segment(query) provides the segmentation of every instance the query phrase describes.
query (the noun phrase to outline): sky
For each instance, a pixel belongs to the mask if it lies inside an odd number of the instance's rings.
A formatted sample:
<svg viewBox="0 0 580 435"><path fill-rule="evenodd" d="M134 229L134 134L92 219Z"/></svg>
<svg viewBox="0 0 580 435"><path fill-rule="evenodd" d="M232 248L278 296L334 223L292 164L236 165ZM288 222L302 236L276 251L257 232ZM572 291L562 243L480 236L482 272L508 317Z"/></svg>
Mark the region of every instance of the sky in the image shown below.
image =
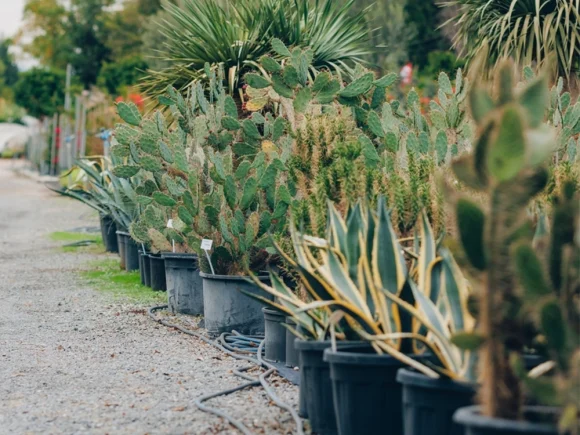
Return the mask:
<svg viewBox="0 0 580 435"><path fill-rule="evenodd" d="M22 13L25 1L26 0L0 0L0 36L8 37L14 35L20 26L22 18Z"/></svg>

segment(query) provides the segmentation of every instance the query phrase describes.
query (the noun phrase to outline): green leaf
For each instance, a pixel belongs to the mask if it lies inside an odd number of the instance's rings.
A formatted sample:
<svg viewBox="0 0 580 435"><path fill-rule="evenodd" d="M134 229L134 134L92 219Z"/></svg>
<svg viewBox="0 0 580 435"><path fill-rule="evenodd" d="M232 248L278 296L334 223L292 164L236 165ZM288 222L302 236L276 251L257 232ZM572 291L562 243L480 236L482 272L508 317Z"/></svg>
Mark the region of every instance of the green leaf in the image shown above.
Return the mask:
<svg viewBox="0 0 580 435"><path fill-rule="evenodd" d="M283 80L281 76L277 75L273 75L272 78L273 88L276 93L283 97L288 98L292 98L294 94L292 89L289 87L287 85Z"/></svg>
<svg viewBox="0 0 580 435"><path fill-rule="evenodd" d="M440 165L445 163L447 155L448 149L448 140L445 131L440 130L436 137L435 145L435 149L437 156L437 163Z"/></svg>
<svg viewBox="0 0 580 435"><path fill-rule="evenodd" d="M171 106L171 105L175 104L173 100L165 96L161 95L162 96L158 96L158 100L161 105Z"/></svg>
<svg viewBox="0 0 580 435"><path fill-rule="evenodd" d="M444 92L449 95L453 94L452 86L449 78L447 74L443 72L442 71L439 75L438 79L439 89L440 89Z"/></svg>
<svg viewBox="0 0 580 435"><path fill-rule="evenodd" d="M273 124L272 139L273 141L277 141L284 134L286 127L286 122L284 118L282 117L277 117Z"/></svg>
<svg viewBox="0 0 580 435"><path fill-rule="evenodd" d="M367 120L367 124L372 133L381 138L385 136L385 132L384 132L381 120L378 115L373 109L368 114Z"/></svg>
<svg viewBox="0 0 580 435"><path fill-rule="evenodd" d="M346 98L351 98L359 96L369 91L372 86L374 77L373 73L368 73L355 80L346 87L341 91L339 92L339 96Z"/></svg>
<svg viewBox="0 0 580 435"><path fill-rule="evenodd" d="M373 83L376 87L381 88L385 88L390 86L396 82L398 78L397 74L393 72L392 72L388 74L379 79L374 81Z"/></svg>
<svg viewBox="0 0 580 435"><path fill-rule="evenodd" d="M223 116L221 123L223 128L224 128L231 131L235 131L239 130L242 126L237 119L233 118L229 116L225 116L224 118Z"/></svg>
<svg viewBox="0 0 580 435"><path fill-rule="evenodd" d="M117 124L115 128L114 136L121 145L129 147L131 143L136 142L140 136L140 132L137 130L132 128L125 124Z"/></svg>
<svg viewBox="0 0 580 435"><path fill-rule="evenodd" d="M472 265L479 270L484 270L486 267L486 259L484 245L484 235L485 217L484 213L477 205L468 199L462 198L457 201L456 210L457 220L460 238L465 252Z"/></svg>
<svg viewBox="0 0 580 435"><path fill-rule="evenodd" d="M257 140L261 139L261 136L255 123L248 119L247 119L243 121L242 125L245 136L251 139Z"/></svg>
<svg viewBox="0 0 580 435"><path fill-rule="evenodd" d="M494 107L493 101L485 89L476 87L474 87L469 93L469 101L471 113L474 120L478 123L482 122L487 115Z"/></svg>
<svg viewBox="0 0 580 435"><path fill-rule="evenodd" d="M545 77L539 77L526 86L518 99L526 111L528 124L532 128L538 127L544 121L545 112L549 99L549 93L548 86L544 78Z"/></svg>
<svg viewBox="0 0 580 435"><path fill-rule="evenodd" d="M485 337L475 333L471 332L461 332L454 334L451 338L451 342L455 345L461 349L471 351L475 351L479 349L483 345L485 341Z"/></svg>
<svg viewBox="0 0 580 435"><path fill-rule="evenodd" d="M237 202L237 191L238 187L234 179L231 175L228 175L225 180L224 191L224 195L228 204L231 209L235 209Z"/></svg>
<svg viewBox="0 0 580 435"><path fill-rule="evenodd" d="M238 156L247 156L256 155L258 152L258 148L256 147L243 142L238 142L240 143L235 143L232 147L232 151Z"/></svg>
<svg viewBox="0 0 580 435"><path fill-rule="evenodd" d="M500 122L499 130L488 151L487 162L487 167L490 175L500 182L504 182L512 179L519 173L526 163L525 155L526 149L526 144L524 136L524 123L517 107L512 104L506 107Z"/></svg>
<svg viewBox="0 0 580 435"><path fill-rule="evenodd" d="M370 139L365 135L359 135L359 141L361 145L362 153L365 159L366 165L369 168L376 168L380 161L380 157L374 145Z"/></svg>
<svg viewBox="0 0 580 435"><path fill-rule="evenodd" d="M312 93L310 88L302 88L297 94L293 104L294 108L297 113L303 113L307 110L308 105L312 99Z"/></svg>
<svg viewBox="0 0 580 435"><path fill-rule="evenodd" d="M312 86L312 92L316 93L322 91L330 82L332 78L331 74L327 72L320 72L316 77Z"/></svg>
<svg viewBox="0 0 580 435"><path fill-rule="evenodd" d="M263 66L265 70L271 73L278 72L282 69L281 65L275 60L272 58L268 56L263 56L260 60L261 65Z"/></svg>
<svg viewBox="0 0 580 435"><path fill-rule="evenodd" d="M170 148L163 142L159 142L159 149L161 156L165 162L169 163L170 164L174 162L174 159L173 154Z"/></svg>
<svg viewBox="0 0 580 435"><path fill-rule="evenodd" d="M285 57L291 57L291 53L290 52L286 46L280 39L276 38L274 38L271 43L272 47L273 50L279 55Z"/></svg>
<svg viewBox="0 0 580 435"><path fill-rule="evenodd" d="M532 303L536 300L551 293L551 289L546 281L543 271L543 266L533 249L532 246L526 243L523 243L516 246L513 251L514 265L519 282L524 292L524 296Z"/></svg>
<svg viewBox="0 0 580 435"><path fill-rule="evenodd" d="M567 343L567 330L566 323L564 319L562 311L559 305L556 301L552 301L545 304L542 308L540 314L541 324L541 328L545 335L548 342L549 347L554 350L554 353L560 356L564 356Z"/></svg>
<svg viewBox="0 0 580 435"><path fill-rule="evenodd" d="M142 119L141 115L137 107L134 103L128 103L121 102L117 104L117 112L121 119L131 125L135 126L139 126Z"/></svg>
<svg viewBox="0 0 580 435"><path fill-rule="evenodd" d="M171 197L160 192L154 192L152 196L155 202L162 206L172 207L176 205L176 201L172 198Z"/></svg>
<svg viewBox="0 0 580 435"><path fill-rule="evenodd" d="M251 177L245 183L242 196L240 200L239 206L241 210L245 210L254 202L257 192L258 184L255 178Z"/></svg>
<svg viewBox="0 0 580 435"><path fill-rule="evenodd" d="M238 112L236 104L234 100L231 96L227 95L225 99L224 104L225 113L230 117L235 118L233 119L238 119Z"/></svg>
<svg viewBox="0 0 580 435"><path fill-rule="evenodd" d="M145 156L141 158L140 165L144 170L154 173L159 172L161 172L163 168L162 164L156 159L153 157L149 156Z"/></svg>
<svg viewBox="0 0 580 435"><path fill-rule="evenodd" d="M261 177L258 185L262 188L266 188L270 186L275 186L276 182L276 177L278 169L274 163L271 163L266 169Z"/></svg>
<svg viewBox="0 0 580 435"><path fill-rule="evenodd" d="M133 165L121 165L113 168L112 173L116 176L120 178L130 178L137 174L140 170L141 169L139 166Z"/></svg>
<svg viewBox="0 0 580 435"><path fill-rule="evenodd" d="M246 84L255 89L262 89L266 88L270 86L270 82L266 78L261 75L253 73L248 73L250 74L246 74L245 79Z"/></svg>
<svg viewBox="0 0 580 435"><path fill-rule="evenodd" d="M180 206L178 209L178 216L184 223L188 225L192 225L193 223L193 217L189 211L185 206Z"/></svg>
<svg viewBox="0 0 580 435"><path fill-rule="evenodd" d="M251 168L251 164L248 160L243 160L238 166L235 173L235 178L236 180L240 180L246 177Z"/></svg>
<svg viewBox="0 0 580 435"><path fill-rule="evenodd" d="M294 66L290 65L289 65L284 68L283 75L283 79L286 84L287 85L291 88L293 88L297 87L300 81L299 80L298 72Z"/></svg>

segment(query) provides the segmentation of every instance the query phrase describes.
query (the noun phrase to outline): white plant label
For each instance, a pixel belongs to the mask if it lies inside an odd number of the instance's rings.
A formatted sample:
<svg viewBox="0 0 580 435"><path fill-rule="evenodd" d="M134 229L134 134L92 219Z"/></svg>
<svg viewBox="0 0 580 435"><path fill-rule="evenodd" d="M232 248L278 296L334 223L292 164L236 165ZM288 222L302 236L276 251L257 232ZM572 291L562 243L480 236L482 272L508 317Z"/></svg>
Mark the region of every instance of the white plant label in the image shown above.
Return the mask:
<svg viewBox="0 0 580 435"><path fill-rule="evenodd" d="M213 241L209 239L203 239L201 245L201 249L204 250L211 250L213 243Z"/></svg>
<svg viewBox="0 0 580 435"><path fill-rule="evenodd" d="M169 219L167 222L167 228L174 228L173 225L173 219Z"/></svg>

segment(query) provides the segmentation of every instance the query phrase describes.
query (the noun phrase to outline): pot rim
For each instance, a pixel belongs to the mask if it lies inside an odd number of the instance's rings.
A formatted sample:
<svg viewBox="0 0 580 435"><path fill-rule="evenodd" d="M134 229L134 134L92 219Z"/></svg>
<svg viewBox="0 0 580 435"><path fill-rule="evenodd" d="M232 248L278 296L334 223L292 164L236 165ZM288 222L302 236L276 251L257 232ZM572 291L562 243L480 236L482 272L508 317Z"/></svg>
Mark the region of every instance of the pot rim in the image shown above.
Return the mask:
<svg viewBox="0 0 580 435"><path fill-rule="evenodd" d="M396 358L390 355L373 353L366 353L351 351L347 348L343 350L331 351L333 349L329 348L324 351L324 361L325 361L331 364L357 365L370 366L401 366L403 363ZM415 358L420 357L420 355L408 355Z"/></svg>
<svg viewBox="0 0 580 435"><path fill-rule="evenodd" d="M398 370L396 379L400 384L429 389L442 389L468 393L475 393L478 385L463 381L458 381L446 378L432 378L425 375L416 370L406 367Z"/></svg>
<svg viewBox="0 0 580 435"><path fill-rule="evenodd" d="M312 351L322 351L331 347L331 340L317 341L319 340L303 340L298 337L295 341L295 347L297 350ZM369 343L362 341L338 341L337 346L341 348L353 346L354 347L358 347Z"/></svg>
<svg viewBox="0 0 580 435"><path fill-rule="evenodd" d="M280 317L284 320L281 321L285 321L284 318L286 317L286 313L283 312L279 310L271 308L272 307L264 306L266 307L262 307L262 312L266 315Z"/></svg>
<svg viewBox="0 0 580 435"><path fill-rule="evenodd" d="M459 408L453 415L453 421L462 425L472 427L516 431L522 434L542 434L549 435L557 433L557 428L555 424L543 423L536 423L528 421L512 420L497 418L486 417L481 415L479 411L482 408L476 404L471 406ZM542 414L556 414L558 408L539 406L525 406L524 411Z"/></svg>
<svg viewBox="0 0 580 435"><path fill-rule="evenodd" d="M198 255L194 253L181 253L165 252L161 252L161 256L164 258L177 259L198 259Z"/></svg>
<svg viewBox="0 0 580 435"><path fill-rule="evenodd" d="M214 280L236 281L240 281L253 282L249 276L241 275L214 275L210 273L205 273L200 271L200 276L205 279ZM265 275L257 275L256 277L261 281L268 281L270 276Z"/></svg>

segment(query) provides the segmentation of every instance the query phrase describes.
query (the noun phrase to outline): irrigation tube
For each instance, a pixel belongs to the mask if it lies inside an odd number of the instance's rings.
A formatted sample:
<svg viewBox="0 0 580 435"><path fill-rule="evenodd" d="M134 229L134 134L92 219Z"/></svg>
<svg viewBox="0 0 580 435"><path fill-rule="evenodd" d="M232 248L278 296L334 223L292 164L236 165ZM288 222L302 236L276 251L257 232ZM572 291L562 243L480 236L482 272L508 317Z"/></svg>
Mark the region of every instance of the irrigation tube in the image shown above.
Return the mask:
<svg viewBox="0 0 580 435"><path fill-rule="evenodd" d="M253 337L244 336L235 331L230 334L224 333L214 341L197 332L155 317L155 312L168 308L167 305L151 307L148 311L148 315L155 321L166 326L175 328L184 333L198 338L222 351L235 359L248 361L253 364L266 369L257 379L245 373L254 366L250 366L233 370L234 374L249 382L234 388L206 395L194 400L195 405L201 410L222 417L239 430L245 435L252 435L252 432L239 421L222 411L205 405L205 401L221 396L228 395L247 388L262 386L273 402L280 408L289 412L296 423L298 435L304 435L302 421L294 409L280 400L267 382L267 378L277 371L276 367L263 360L262 356L264 340ZM256 354L257 358L248 355Z"/></svg>

